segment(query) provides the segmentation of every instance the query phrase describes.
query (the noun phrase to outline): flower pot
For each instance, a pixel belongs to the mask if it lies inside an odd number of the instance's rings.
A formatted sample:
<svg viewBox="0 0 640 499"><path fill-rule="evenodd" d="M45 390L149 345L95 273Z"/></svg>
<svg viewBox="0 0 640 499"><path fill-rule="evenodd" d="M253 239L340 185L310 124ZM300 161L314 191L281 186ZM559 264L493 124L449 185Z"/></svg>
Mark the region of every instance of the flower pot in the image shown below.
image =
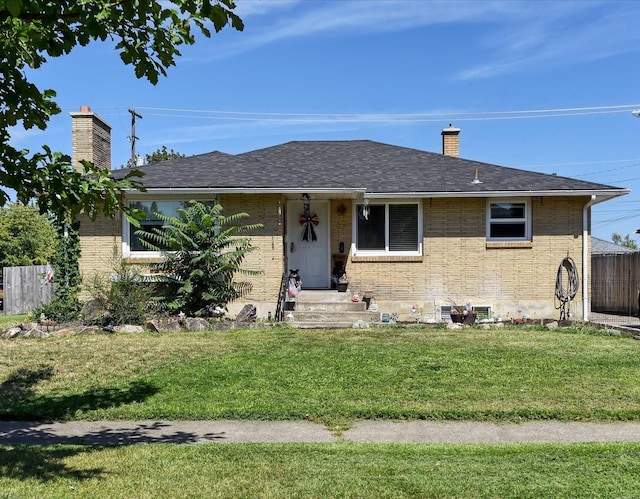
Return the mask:
<svg viewBox="0 0 640 499"><path fill-rule="evenodd" d="M464 315L460 313L451 313L451 319L453 323L462 323L464 318Z"/></svg>
<svg viewBox="0 0 640 499"><path fill-rule="evenodd" d="M463 324L472 325L475 323L477 316L478 315L474 312L463 316L464 317L462 322Z"/></svg>
<svg viewBox="0 0 640 499"><path fill-rule="evenodd" d="M467 325L475 324L477 316L477 313L472 311L473 312L463 312L465 313L457 312L452 312L450 315L453 323L459 323Z"/></svg>
<svg viewBox="0 0 640 499"><path fill-rule="evenodd" d="M348 287L349 282L340 282L340 280L337 284L337 291L340 292L346 292Z"/></svg>

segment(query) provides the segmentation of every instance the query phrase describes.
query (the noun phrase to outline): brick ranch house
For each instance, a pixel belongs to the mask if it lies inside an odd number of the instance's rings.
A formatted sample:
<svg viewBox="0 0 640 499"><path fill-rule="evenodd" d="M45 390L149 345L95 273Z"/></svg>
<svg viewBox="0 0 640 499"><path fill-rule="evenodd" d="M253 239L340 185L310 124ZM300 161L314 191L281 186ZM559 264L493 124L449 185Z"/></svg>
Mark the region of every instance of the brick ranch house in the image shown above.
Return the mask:
<svg viewBox="0 0 640 499"><path fill-rule="evenodd" d="M251 295L229 306L231 315L248 302L256 305L259 318L275 311L283 277L292 268L300 269L304 289L332 289L332 271L339 262L345 263L351 292L373 293L380 311L406 313L413 308L431 310L469 303L490 310L494 317L556 318L555 279L560 264L567 255L575 261L581 286L569 309L574 318L589 319L590 216L592 205L629 193L626 189L564 177L515 169L459 158L459 129L449 126L442 131L443 154L363 140L335 141L296 141L235 155L213 152L139 167L147 193L129 192L125 198L129 204L170 215L184 202L192 199L218 201L227 215L243 211L250 215L247 223L263 223L264 228L250 235L256 249L245 261L246 268L262 270L263 274L254 280ZM160 257L143 249L127 219L81 221L81 271L84 277L104 270L114 251L131 263L144 264ZM74 162L83 158L110 169L110 126L85 106L72 116ZM315 236L304 237L306 200ZM114 177L122 177L128 170L113 170ZM143 225L154 226L161 222L149 219Z"/></svg>

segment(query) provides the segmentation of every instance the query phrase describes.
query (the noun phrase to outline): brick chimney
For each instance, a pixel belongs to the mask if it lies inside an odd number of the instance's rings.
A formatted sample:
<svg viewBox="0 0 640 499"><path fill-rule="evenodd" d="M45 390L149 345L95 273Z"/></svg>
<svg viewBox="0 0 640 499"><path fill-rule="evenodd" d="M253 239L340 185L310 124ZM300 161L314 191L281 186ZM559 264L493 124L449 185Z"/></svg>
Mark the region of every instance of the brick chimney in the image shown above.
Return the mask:
<svg viewBox="0 0 640 499"><path fill-rule="evenodd" d="M442 137L442 154L453 157L459 157L459 137L460 129L452 126L450 123L449 126L443 129L441 133Z"/></svg>
<svg viewBox="0 0 640 499"><path fill-rule="evenodd" d="M79 112L74 112L70 113L72 120L72 153L74 170L84 171L80 163L81 160L86 160L92 162L97 167L109 170L111 169L111 126L102 119L96 114L92 112L89 106L81 106Z"/></svg>

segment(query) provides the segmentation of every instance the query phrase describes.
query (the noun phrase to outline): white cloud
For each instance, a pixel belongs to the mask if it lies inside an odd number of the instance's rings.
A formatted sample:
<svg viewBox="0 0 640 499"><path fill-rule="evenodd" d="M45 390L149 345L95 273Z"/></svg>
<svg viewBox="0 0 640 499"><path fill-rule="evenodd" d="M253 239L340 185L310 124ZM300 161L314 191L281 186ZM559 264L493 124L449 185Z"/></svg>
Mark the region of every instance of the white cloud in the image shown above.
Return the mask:
<svg viewBox="0 0 640 499"><path fill-rule="evenodd" d="M221 44L211 58L216 59L230 57L274 43L291 39L329 34L347 37L365 34L400 31L433 25L490 25L483 39L473 41L484 46L487 61L460 71L456 78L463 79L486 78L509 72L535 69L563 64L585 62L638 50L640 39L640 31L634 26L640 13L640 3L613 0L584 2L577 0L547 2L535 1L461 1L357 0L328 1L300 0L238 0L238 12L245 21L245 32L230 44Z"/></svg>
<svg viewBox="0 0 640 499"><path fill-rule="evenodd" d="M279 2L265 1L262 9L254 9L251 18L245 21L245 31L240 38L236 39L232 47L220 47L221 51L213 56L217 59L232 56L276 42L288 39L313 36L324 33L339 33L344 36L356 36L363 33L392 32L424 26L439 24L471 22L490 22L497 16L514 11L511 2L491 1L444 1L440 0L428 1L389 0L364 1L360 0L329 1L304 1ZM287 7L287 13L276 11L275 7ZM522 7L514 12L521 13Z"/></svg>
<svg viewBox="0 0 640 499"><path fill-rule="evenodd" d="M510 72L552 67L589 62L640 50L640 33L635 25L640 11L638 4L623 2L585 2L578 4L572 2L560 3L563 8L551 9L534 20L522 25L503 25L501 29L492 35L492 44L495 48L493 60L461 71L457 77L461 79L471 79L491 77Z"/></svg>

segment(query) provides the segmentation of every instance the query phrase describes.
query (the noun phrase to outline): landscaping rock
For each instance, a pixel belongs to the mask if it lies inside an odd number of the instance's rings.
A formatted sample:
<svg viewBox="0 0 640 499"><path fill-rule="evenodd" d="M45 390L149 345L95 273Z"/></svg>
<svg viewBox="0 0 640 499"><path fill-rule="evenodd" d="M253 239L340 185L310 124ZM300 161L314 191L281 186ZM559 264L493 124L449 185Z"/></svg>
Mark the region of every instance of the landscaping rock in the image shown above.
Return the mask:
<svg viewBox="0 0 640 499"><path fill-rule="evenodd" d="M246 304L243 308L238 314L236 318L233 322L231 326L232 329L236 329L245 327L249 327L251 325L256 322L257 312L256 307L251 304Z"/></svg>
<svg viewBox="0 0 640 499"><path fill-rule="evenodd" d="M355 328L368 328L370 327L369 323L365 321L360 319L352 324L352 327Z"/></svg>
<svg viewBox="0 0 640 499"><path fill-rule="evenodd" d="M557 321L553 321L546 324L546 326L549 330L553 330L558 328L559 327L559 323Z"/></svg>
<svg viewBox="0 0 640 499"><path fill-rule="evenodd" d="M21 327L15 327L11 327L4 330L1 335L3 339L10 339L14 337L19 335L22 331Z"/></svg>
<svg viewBox="0 0 640 499"><path fill-rule="evenodd" d="M173 317L167 318L157 318L146 321L145 328L154 332L178 332L182 330L182 325L179 318Z"/></svg>
<svg viewBox="0 0 640 499"><path fill-rule="evenodd" d="M211 328L211 323L207 320L203 318L195 318L189 317L184 320L184 326L187 330L196 331L203 331Z"/></svg>
<svg viewBox="0 0 640 499"><path fill-rule="evenodd" d="M144 327L139 325L130 325L126 324L128 325L124 325L114 326L113 328L114 332L123 333L139 333L144 332Z"/></svg>
<svg viewBox="0 0 640 499"><path fill-rule="evenodd" d="M22 332L19 336L28 337L47 337L50 335L44 336L40 333L46 332L45 327L39 327L37 323L27 322L29 323L24 323L20 325Z"/></svg>
<svg viewBox="0 0 640 499"><path fill-rule="evenodd" d="M36 338L47 338L51 336L51 333L42 330L38 328L36 328L27 332L24 336L30 336Z"/></svg>

